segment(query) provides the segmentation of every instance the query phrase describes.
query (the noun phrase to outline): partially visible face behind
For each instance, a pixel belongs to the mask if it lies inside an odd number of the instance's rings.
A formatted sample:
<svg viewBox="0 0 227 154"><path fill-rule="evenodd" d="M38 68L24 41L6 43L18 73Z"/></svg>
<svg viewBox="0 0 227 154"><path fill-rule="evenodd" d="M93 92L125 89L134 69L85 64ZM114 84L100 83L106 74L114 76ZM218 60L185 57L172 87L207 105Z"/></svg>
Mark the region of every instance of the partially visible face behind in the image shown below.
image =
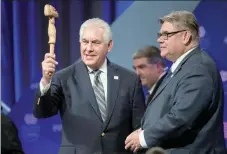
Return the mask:
<svg viewBox="0 0 227 154"><path fill-rule="evenodd" d="M160 43L160 49L161 55L162 57L174 62L184 51L184 44L182 43L182 39L184 32L185 31L181 32L180 32L173 35L172 36L170 35L167 40L165 40L161 37L156 40ZM164 22L161 26L160 33L168 33L178 31L183 29L177 29L173 24L168 22Z"/></svg>
<svg viewBox="0 0 227 154"><path fill-rule="evenodd" d="M147 58L145 57L141 57L143 58L139 58L133 59L133 67L136 73L140 78L143 86L147 87L149 89L153 86L158 79L161 73L161 72L158 65L160 64L149 64Z"/></svg>
<svg viewBox="0 0 227 154"><path fill-rule="evenodd" d="M105 43L104 38L104 31L102 28L98 27L91 26L86 28L85 27L83 34L82 39L80 43L80 47L82 60L86 65L93 69L97 69L101 67L101 66L105 60L107 53L111 50L112 46L112 41L109 42L109 44Z"/></svg>

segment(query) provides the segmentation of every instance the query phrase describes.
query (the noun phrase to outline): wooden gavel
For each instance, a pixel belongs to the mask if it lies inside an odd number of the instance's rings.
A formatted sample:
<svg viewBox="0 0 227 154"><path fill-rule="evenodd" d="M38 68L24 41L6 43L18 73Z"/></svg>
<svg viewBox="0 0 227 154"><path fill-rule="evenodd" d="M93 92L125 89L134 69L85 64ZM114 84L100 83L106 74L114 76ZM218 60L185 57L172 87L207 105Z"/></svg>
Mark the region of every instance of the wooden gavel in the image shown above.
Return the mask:
<svg viewBox="0 0 227 154"><path fill-rule="evenodd" d="M49 53L50 52L52 54L54 54L55 45L56 41L56 33L55 22L55 18L58 18L59 14L58 16L58 13L54 7L48 4L46 4L44 8L44 15L48 17L49 17L48 33L49 39L49 43L48 41L50 49ZM53 74L49 73L50 76Z"/></svg>

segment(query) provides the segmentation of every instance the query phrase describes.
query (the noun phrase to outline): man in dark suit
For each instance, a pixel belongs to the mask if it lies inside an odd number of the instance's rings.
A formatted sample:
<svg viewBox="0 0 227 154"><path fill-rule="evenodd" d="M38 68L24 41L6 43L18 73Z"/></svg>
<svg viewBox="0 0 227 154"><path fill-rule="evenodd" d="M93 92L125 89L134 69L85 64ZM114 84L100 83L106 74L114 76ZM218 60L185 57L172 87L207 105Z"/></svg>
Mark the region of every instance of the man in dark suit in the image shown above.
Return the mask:
<svg viewBox="0 0 227 154"><path fill-rule="evenodd" d="M40 87L35 98L34 111L34 116L38 118L46 118L57 114L59 110L62 120L62 141L60 150L60 154L67 154L118 153L132 153L124 149L124 142L127 136L133 131L140 128L140 122L143 116L145 109L143 92L141 83L136 74L120 66L109 61L106 57L107 53L111 50L113 44L110 26L104 21L98 18L94 18L88 20L82 24L80 31L81 59L70 66L58 72L54 73L57 62L54 55L46 54L42 64L43 76L40 83Z"/></svg>
<svg viewBox="0 0 227 154"><path fill-rule="evenodd" d="M150 102L151 100L158 88L164 78L166 73L165 68L165 64L164 60L161 56L160 54L160 50L157 47L153 46L146 46L143 48L138 50L138 51L134 53L133 58L133 67L136 73L140 78L142 85L148 89L148 94L146 97L146 102L145 100L146 107Z"/></svg>
<svg viewBox="0 0 227 154"><path fill-rule="evenodd" d="M1 154L24 154L20 139L18 135L18 131L17 128L13 122L10 118L3 114L1 114L1 147Z"/></svg>
<svg viewBox="0 0 227 154"><path fill-rule="evenodd" d="M187 11L176 11L160 19L161 27L160 33L158 33L158 41L160 44L161 56L173 62L173 63L164 80L156 92L147 108L142 121L142 128L129 135L126 140L126 149L130 148L135 151L141 148L150 148L157 146L164 148L167 153L180 154L224 154L226 153L223 129L223 87L220 75L215 62L204 52L199 48L199 27L193 14Z"/></svg>

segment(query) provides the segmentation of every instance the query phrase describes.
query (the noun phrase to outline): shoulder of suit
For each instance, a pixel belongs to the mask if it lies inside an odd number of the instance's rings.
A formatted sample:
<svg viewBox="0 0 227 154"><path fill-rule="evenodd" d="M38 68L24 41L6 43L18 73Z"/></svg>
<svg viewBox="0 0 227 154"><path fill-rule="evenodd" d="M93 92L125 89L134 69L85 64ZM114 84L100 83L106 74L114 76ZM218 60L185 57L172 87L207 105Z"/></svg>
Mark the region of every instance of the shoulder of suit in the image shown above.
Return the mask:
<svg viewBox="0 0 227 154"><path fill-rule="evenodd" d="M117 69L118 69L119 72L123 74L125 74L131 76L135 76L136 77L137 76L135 72L129 69L119 65L111 62L111 65Z"/></svg>
<svg viewBox="0 0 227 154"><path fill-rule="evenodd" d="M196 54L195 54L188 59L186 63L190 63L188 64L192 66L189 67L198 66L196 65L202 66L209 69L209 68L216 67L216 64L212 57L208 54L207 53L207 52L203 50L197 49L197 50Z"/></svg>
<svg viewBox="0 0 227 154"><path fill-rule="evenodd" d="M63 75L72 73L74 71L75 67L78 67L76 66L82 63L80 59L78 60L74 63L70 65L69 66L64 68L60 70L55 73L56 75L61 76Z"/></svg>
<svg viewBox="0 0 227 154"><path fill-rule="evenodd" d="M202 61L204 64L209 63L213 65L216 65L216 63L212 57L206 52L205 51L201 51L201 55Z"/></svg>

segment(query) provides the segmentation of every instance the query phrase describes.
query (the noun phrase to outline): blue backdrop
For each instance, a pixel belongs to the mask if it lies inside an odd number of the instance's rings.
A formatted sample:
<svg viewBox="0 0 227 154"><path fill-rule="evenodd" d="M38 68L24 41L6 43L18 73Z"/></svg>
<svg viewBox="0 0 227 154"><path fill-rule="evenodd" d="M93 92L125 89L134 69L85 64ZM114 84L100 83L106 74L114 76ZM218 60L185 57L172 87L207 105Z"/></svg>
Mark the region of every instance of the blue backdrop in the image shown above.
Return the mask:
<svg viewBox="0 0 227 154"><path fill-rule="evenodd" d="M213 57L213 58L217 64L218 68L219 68L223 83L224 89L225 102L224 110L225 108L224 117L224 130L226 142L226 148L227 146L227 17L226 19L227 11L227 2L213 1L205 1L200 3L197 7L194 12L196 16L200 26L201 46L209 55Z"/></svg>
<svg viewBox="0 0 227 154"><path fill-rule="evenodd" d="M118 1L114 2L106 1L77 1L71 0L67 1L59 0L52 0L40 1L30 0L30 2L15 0L10 2L5 1L1 2L1 14L2 12L1 25L2 30L1 37L1 49L2 53L1 58L2 74L1 78L2 88L2 96L1 101L11 109L10 115L16 124L20 132L20 136L24 149L27 154L54 154L58 152L60 142L61 122L58 115L48 119L38 120L32 116L32 108L35 91L39 83L41 76L41 63L45 53L49 51L48 43L48 37L47 32L48 20L43 13L43 9L45 4L49 3L56 7L60 16L56 21L57 35L56 53L59 64L57 70L65 67L74 62L79 56L79 27L83 21L91 17L99 17L104 19L110 23L110 24L123 14L126 9L130 7L133 3L132 1ZM225 98L227 98L227 19L227 3L221 2L201 1L194 11L200 25L201 45L216 61L221 73L225 90ZM225 113L224 117L225 131L225 136L227 139L227 99L225 99Z"/></svg>

